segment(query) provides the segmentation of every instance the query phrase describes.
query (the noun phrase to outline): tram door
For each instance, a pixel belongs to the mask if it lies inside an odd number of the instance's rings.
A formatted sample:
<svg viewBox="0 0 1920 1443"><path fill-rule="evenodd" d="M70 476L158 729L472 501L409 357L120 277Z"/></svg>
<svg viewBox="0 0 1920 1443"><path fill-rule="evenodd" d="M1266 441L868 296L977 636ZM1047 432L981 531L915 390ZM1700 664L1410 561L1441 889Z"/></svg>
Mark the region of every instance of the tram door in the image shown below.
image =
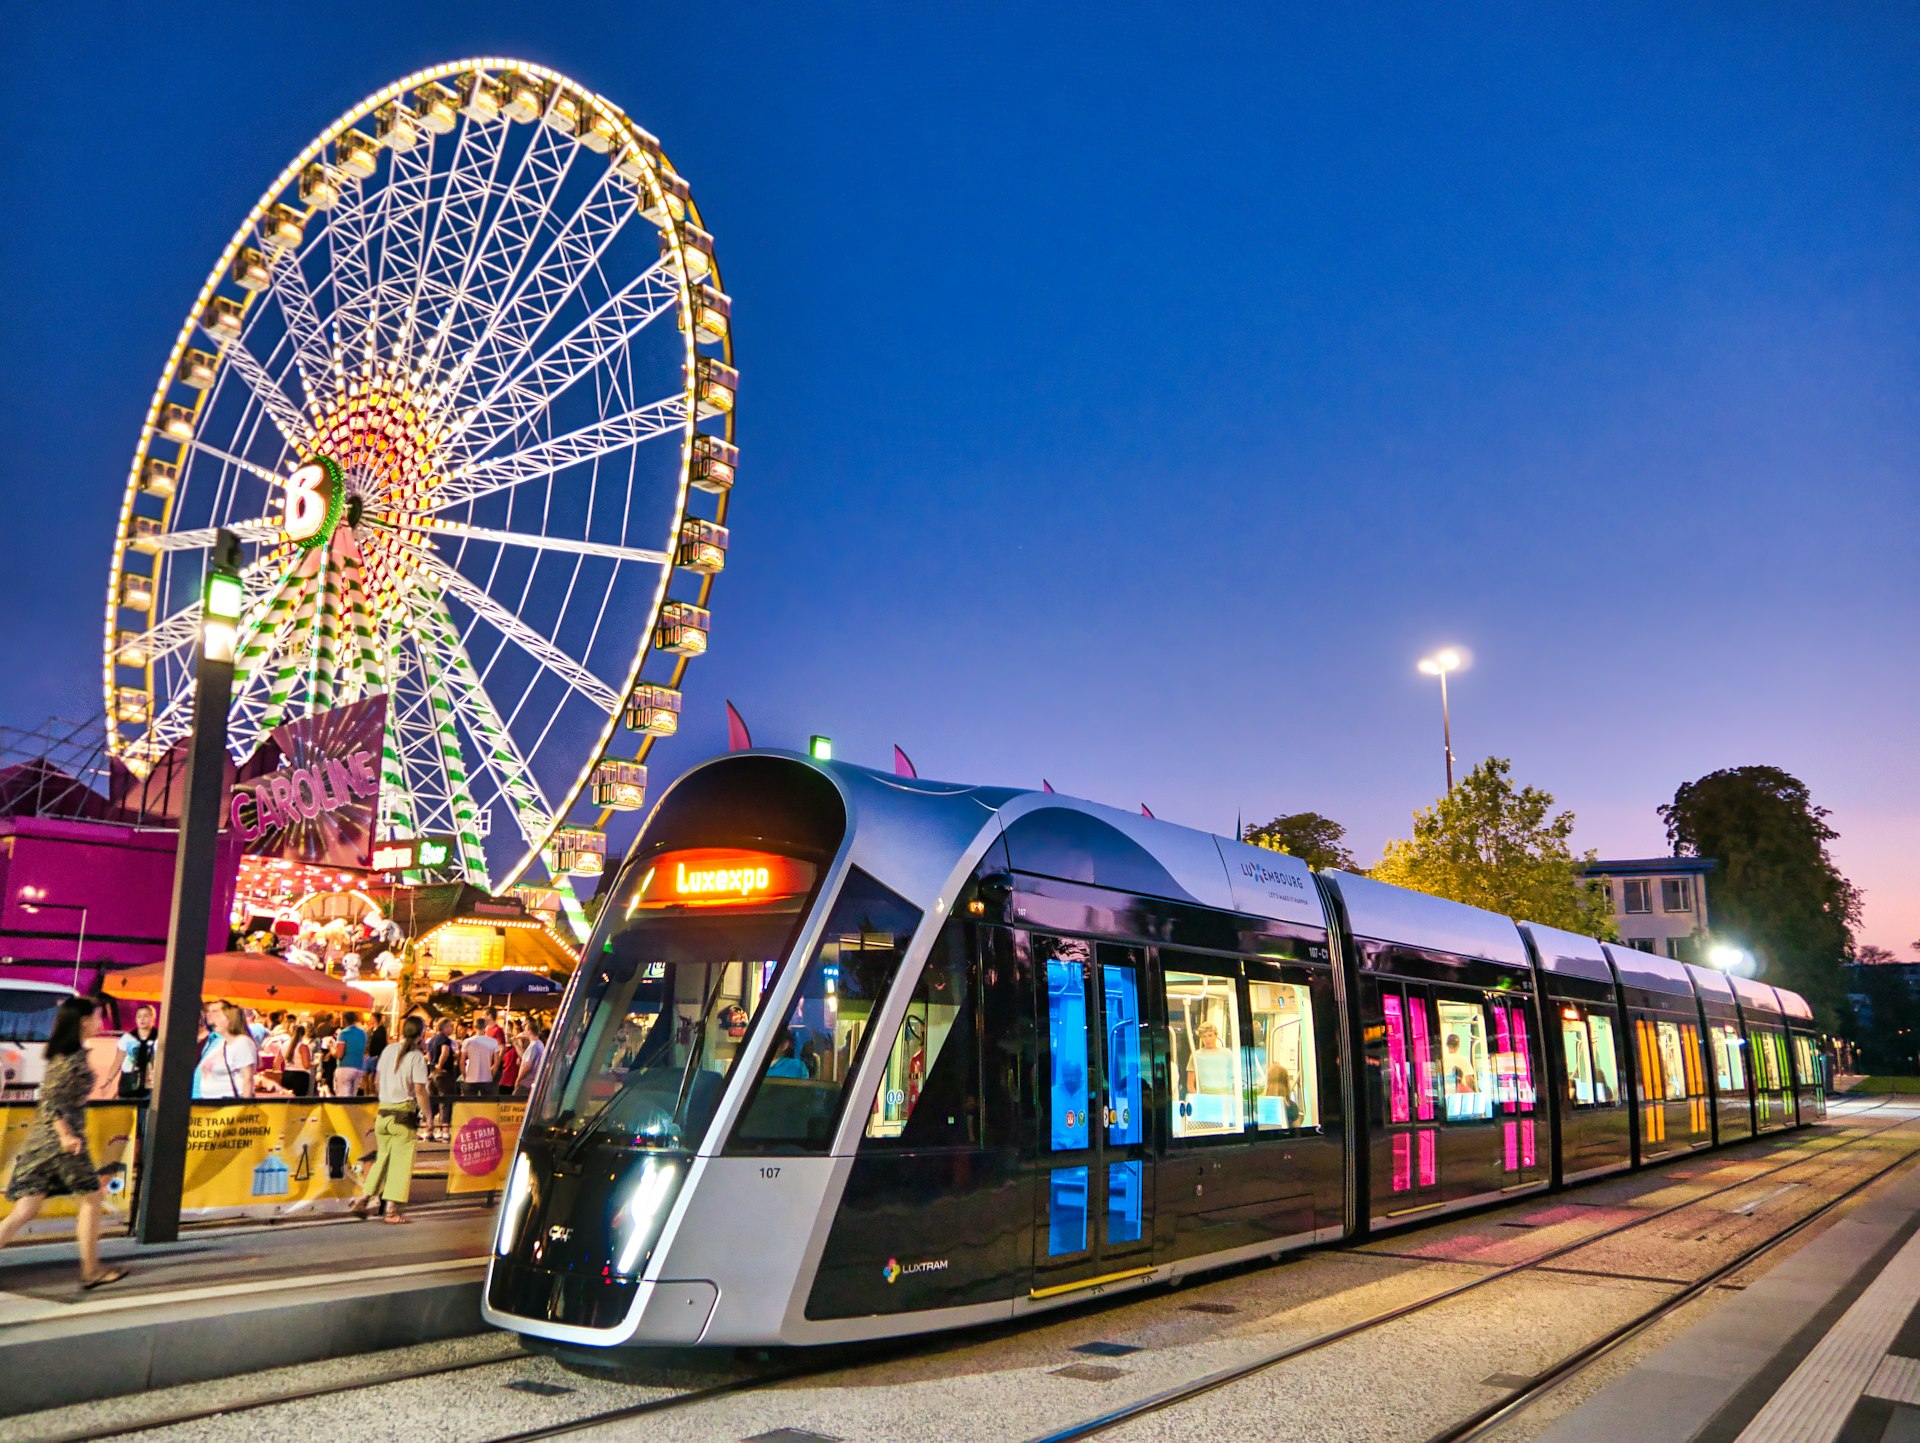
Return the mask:
<svg viewBox="0 0 1920 1443"><path fill-rule="evenodd" d="M1040 1185L1037 1190L1034 1296L1071 1290L1112 1275L1130 1273L1150 1262L1152 1177L1148 1156L1148 1037L1143 1014L1144 953L1137 949L1034 934L1031 940L1045 1049L1040 1076Z"/></svg>

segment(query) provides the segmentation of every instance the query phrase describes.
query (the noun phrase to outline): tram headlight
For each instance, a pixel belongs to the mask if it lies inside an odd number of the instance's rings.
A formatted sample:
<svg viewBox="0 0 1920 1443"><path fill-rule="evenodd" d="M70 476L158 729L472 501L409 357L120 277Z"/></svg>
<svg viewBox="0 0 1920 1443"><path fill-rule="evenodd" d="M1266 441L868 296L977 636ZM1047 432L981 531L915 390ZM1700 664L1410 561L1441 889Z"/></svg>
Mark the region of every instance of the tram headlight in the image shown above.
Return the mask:
<svg viewBox="0 0 1920 1443"><path fill-rule="evenodd" d="M497 1255L505 1256L510 1252L518 1235L533 1197L531 1170L527 1156L522 1152L516 1156L507 1184L496 1242Z"/></svg>
<svg viewBox="0 0 1920 1443"><path fill-rule="evenodd" d="M677 1181L677 1170L672 1162L649 1157L632 1183L627 1198L615 1218L615 1232L619 1249L614 1272L629 1277L656 1236Z"/></svg>

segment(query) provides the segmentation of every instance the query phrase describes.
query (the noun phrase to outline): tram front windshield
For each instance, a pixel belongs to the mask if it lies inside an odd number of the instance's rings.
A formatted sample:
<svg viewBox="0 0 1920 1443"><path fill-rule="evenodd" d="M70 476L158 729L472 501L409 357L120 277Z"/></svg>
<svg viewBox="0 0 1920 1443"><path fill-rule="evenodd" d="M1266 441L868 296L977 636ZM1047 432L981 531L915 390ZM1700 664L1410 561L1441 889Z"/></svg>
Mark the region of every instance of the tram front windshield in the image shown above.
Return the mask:
<svg viewBox="0 0 1920 1443"><path fill-rule="evenodd" d="M665 853L633 864L607 903L593 947L560 1025L554 1072L534 1102L533 1124L554 1131L617 1141L629 1146L684 1150L698 1148L762 1004L784 964L813 888L816 870L810 863L771 854L701 849Z"/></svg>

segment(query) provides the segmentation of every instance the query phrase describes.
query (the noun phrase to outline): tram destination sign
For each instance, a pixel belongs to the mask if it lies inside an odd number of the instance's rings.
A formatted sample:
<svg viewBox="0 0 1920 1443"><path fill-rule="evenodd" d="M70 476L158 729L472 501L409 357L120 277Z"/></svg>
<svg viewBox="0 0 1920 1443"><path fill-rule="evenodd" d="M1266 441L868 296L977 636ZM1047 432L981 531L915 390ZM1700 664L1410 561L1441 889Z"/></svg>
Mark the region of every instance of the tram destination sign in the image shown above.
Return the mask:
<svg viewBox="0 0 1920 1443"><path fill-rule="evenodd" d="M816 869L808 862L772 853L720 848L700 848L662 853L650 861L633 905L650 907L670 905L703 906L758 903L803 894L811 888Z"/></svg>
<svg viewBox="0 0 1920 1443"><path fill-rule="evenodd" d="M250 855L279 857L311 864L355 868L369 868L378 811L381 753L388 697L381 693L354 703L277 726L241 770L228 796L227 822L242 838Z"/></svg>

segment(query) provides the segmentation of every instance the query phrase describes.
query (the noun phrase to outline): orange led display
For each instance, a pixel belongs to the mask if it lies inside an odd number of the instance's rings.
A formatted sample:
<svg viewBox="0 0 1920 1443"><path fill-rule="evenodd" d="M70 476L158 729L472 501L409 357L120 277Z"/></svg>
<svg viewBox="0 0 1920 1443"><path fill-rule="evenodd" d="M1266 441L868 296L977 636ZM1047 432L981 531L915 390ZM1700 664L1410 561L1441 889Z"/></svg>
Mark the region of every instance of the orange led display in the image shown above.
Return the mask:
<svg viewBox="0 0 1920 1443"><path fill-rule="evenodd" d="M770 853L724 848L698 848L663 853L648 862L634 906L647 907L674 905L736 905L758 903L803 894L811 887L816 870L810 863Z"/></svg>

